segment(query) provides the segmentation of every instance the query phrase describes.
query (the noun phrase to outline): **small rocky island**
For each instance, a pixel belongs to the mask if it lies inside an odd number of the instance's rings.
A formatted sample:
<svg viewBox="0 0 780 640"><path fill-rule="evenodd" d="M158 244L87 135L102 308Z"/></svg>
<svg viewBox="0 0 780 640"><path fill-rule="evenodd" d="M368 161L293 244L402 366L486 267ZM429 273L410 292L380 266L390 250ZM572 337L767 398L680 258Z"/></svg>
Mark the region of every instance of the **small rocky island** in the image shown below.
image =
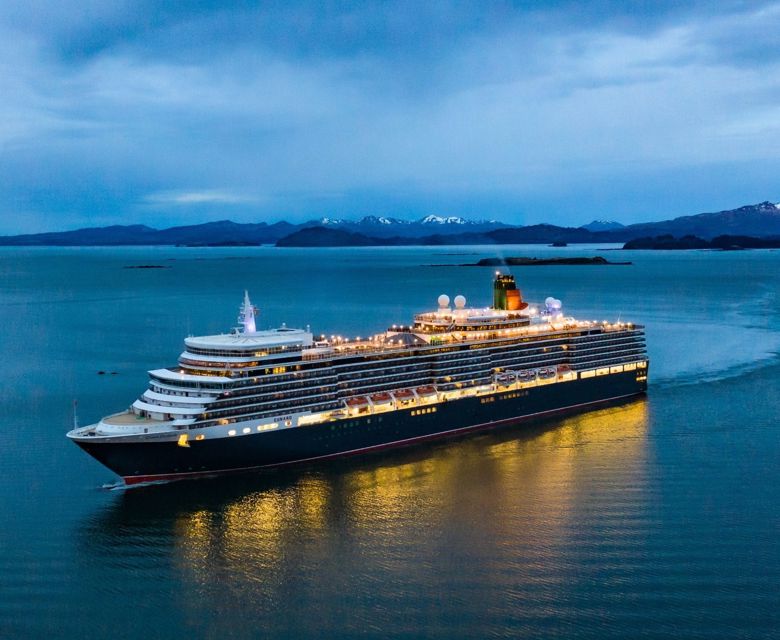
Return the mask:
<svg viewBox="0 0 780 640"><path fill-rule="evenodd" d="M490 267L501 266L547 266L558 265L569 266L592 265L631 265L631 262L611 262L600 256L592 257L555 257L545 258L523 257L489 258L480 259L477 263L466 264L460 266L486 266Z"/></svg>

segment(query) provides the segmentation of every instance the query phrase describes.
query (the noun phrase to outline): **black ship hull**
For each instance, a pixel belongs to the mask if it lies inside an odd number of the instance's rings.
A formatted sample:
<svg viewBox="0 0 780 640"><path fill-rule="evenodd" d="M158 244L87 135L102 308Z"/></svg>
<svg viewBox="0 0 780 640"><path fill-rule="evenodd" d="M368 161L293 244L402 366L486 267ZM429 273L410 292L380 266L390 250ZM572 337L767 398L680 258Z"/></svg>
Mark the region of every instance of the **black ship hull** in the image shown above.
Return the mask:
<svg viewBox="0 0 780 640"><path fill-rule="evenodd" d="M645 393L647 369L614 374L460 399L305 426L247 435L190 441L188 447L177 446L177 442L93 442L78 440L79 446L107 467L122 477L127 484L181 479L297 463L404 445L463 432L487 429L521 422L553 413L578 411L589 406Z"/></svg>

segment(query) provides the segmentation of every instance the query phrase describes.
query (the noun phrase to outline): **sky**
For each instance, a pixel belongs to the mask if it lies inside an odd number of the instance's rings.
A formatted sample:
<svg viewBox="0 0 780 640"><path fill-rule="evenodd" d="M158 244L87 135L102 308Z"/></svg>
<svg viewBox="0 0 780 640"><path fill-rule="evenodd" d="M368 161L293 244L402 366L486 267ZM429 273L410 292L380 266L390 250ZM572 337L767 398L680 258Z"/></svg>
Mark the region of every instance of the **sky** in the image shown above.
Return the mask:
<svg viewBox="0 0 780 640"><path fill-rule="evenodd" d="M576 226L598 218L630 223L731 208L780 197L780 2L540 2L437 2L283 2L209 1L0 0L0 233L11 234L139 222L156 228L224 219L247 222L383 215L414 219L432 213L525 224L541 222Z"/></svg>

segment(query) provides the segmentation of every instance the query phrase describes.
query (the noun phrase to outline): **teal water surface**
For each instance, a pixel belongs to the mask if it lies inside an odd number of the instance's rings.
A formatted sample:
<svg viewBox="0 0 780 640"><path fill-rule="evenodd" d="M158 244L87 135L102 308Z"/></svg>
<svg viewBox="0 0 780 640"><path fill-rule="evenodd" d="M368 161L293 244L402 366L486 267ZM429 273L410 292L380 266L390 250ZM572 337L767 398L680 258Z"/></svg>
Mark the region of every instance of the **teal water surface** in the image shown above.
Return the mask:
<svg viewBox="0 0 780 640"><path fill-rule="evenodd" d="M501 247L503 255L597 255L635 262L630 266L531 267L513 270L526 298L558 297L575 317L646 323L652 367L648 398L572 417L369 456L271 472L121 491L104 489L117 479L65 439L76 397L82 424L127 406L144 390L147 370L175 363L185 335L221 332L233 327L244 288L261 310L259 326L310 326L316 334L366 335L435 305L439 293L462 294L475 306L489 303L492 269L455 266L498 253L495 247L317 249L201 248L0 248L0 353L2 357L0 515L0 638L243 638L354 637L775 638L780 624L780 252L605 252L600 247ZM152 263L165 269L126 269Z"/></svg>

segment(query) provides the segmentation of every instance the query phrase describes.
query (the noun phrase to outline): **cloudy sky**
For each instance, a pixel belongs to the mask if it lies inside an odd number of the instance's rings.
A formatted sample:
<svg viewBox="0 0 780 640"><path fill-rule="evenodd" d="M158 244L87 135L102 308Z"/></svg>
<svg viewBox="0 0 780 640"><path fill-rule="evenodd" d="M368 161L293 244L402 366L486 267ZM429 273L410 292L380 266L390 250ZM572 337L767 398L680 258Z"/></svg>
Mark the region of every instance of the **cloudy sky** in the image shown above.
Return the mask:
<svg viewBox="0 0 780 640"><path fill-rule="evenodd" d="M780 2L436 2L262 2L170 2L87 0L1 0L0 5L0 233L13 233L135 222L158 227L228 218L238 221L303 220L321 216L356 217L371 214L417 217L432 213L530 223L582 224L594 218L633 222L728 208L780 196Z"/></svg>

